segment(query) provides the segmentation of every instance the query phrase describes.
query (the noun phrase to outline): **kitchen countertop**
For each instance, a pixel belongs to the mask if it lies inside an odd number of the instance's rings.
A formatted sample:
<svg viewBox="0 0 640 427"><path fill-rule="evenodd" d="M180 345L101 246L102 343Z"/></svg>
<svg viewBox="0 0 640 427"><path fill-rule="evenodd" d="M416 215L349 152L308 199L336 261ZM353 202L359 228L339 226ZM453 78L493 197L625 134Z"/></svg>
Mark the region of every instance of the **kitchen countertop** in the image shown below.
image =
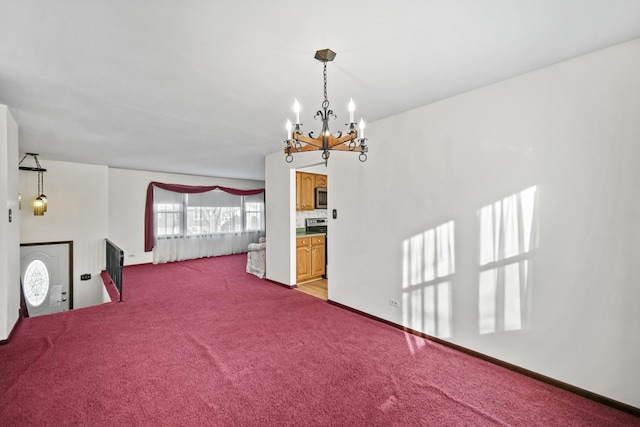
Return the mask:
<svg viewBox="0 0 640 427"><path fill-rule="evenodd" d="M296 228L296 238L307 237L322 236L326 236L326 233L320 232L306 232L305 228Z"/></svg>
<svg viewBox="0 0 640 427"><path fill-rule="evenodd" d="M326 233L318 232L311 232L301 231L297 231L296 234L296 238L307 237L322 236L326 236Z"/></svg>

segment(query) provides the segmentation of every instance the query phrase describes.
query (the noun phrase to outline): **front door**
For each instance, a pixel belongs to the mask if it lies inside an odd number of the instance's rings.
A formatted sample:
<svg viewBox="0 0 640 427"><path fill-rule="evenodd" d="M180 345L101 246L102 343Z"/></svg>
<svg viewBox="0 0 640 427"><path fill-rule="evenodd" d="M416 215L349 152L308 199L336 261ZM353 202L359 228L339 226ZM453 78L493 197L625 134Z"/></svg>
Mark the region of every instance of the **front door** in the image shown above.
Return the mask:
<svg viewBox="0 0 640 427"><path fill-rule="evenodd" d="M54 313L68 310L72 308L71 281L72 270L71 266L72 254L72 242L57 242L55 243L45 243L25 244L21 245L21 281L28 314L31 317Z"/></svg>

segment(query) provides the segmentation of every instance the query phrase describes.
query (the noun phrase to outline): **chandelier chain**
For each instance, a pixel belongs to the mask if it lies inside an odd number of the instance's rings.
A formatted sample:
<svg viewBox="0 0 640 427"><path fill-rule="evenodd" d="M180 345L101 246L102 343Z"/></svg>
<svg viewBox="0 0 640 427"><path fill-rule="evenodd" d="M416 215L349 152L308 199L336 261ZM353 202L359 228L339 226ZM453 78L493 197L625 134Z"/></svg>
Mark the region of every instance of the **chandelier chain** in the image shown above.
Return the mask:
<svg viewBox="0 0 640 427"><path fill-rule="evenodd" d="M322 106L324 110L328 109L329 105L329 102L327 92L327 61L324 61L323 73L324 83L324 100Z"/></svg>

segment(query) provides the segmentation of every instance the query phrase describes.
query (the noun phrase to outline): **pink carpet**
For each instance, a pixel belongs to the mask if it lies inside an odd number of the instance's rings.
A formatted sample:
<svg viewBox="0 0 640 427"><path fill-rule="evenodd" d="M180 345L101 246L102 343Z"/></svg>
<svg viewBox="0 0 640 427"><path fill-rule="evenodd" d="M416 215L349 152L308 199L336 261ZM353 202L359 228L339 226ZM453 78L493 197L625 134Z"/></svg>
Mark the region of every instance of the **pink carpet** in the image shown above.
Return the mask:
<svg viewBox="0 0 640 427"><path fill-rule="evenodd" d="M293 425L411 426L640 426L640 419L379 323L339 308L303 293L289 290L244 273L245 254L168 264L125 267L123 278L127 301L23 320L9 345L0 347L0 425L88 425L197 425L252 426Z"/></svg>

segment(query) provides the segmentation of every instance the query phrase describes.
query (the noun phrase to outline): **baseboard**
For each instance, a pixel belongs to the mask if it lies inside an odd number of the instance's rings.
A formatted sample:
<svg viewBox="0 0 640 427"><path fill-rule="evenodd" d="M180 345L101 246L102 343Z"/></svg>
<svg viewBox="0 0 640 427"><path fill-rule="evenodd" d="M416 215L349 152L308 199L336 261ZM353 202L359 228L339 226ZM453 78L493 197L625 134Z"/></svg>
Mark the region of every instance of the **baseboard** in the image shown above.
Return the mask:
<svg viewBox="0 0 640 427"><path fill-rule="evenodd" d="M263 280L279 286L284 287L288 289L293 289L297 287L297 285L289 285L285 284L265 278L261 280Z"/></svg>
<svg viewBox="0 0 640 427"><path fill-rule="evenodd" d="M5 345L9 343L16 331L24 316L21 309L20 311L19 309L19 315L7 338L2 340L0 340L0 345Z"/></svg>
<svg viewBox="0 0 640 427"><path fill-rule="evenodd" d="M640 418L640 408L635 407L578 387L518 366L484 354L421 332L403 326L334 301L328 300L327 302L335 306L388 325L414 335L437 343L469 355L529 377L588 399L630 414Z"/></svg>

